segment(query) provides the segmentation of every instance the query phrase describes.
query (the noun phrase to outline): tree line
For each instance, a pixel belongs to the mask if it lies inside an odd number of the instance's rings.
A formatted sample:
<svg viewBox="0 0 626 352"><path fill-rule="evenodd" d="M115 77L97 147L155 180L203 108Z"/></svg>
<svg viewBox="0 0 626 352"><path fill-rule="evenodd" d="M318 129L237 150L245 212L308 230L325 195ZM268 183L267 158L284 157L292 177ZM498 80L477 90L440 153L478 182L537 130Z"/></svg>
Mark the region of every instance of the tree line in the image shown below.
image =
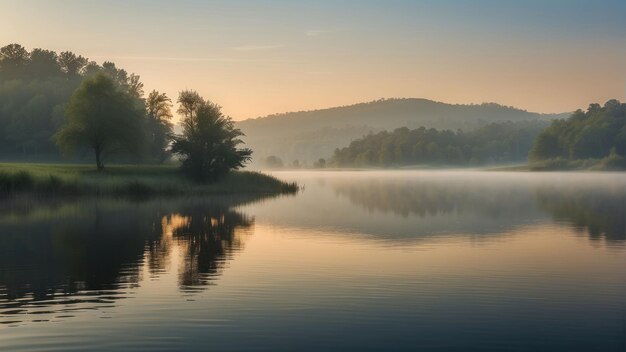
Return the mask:
<svg viewBox="0 0 626 352"><path fill-rule="evenodd" d="M590 104L586 111L580 110L575 111L569 118L556 120L538 136L529 156L531 161L541 161L553 159L578 160L587 159L601 159L611 156L619 158L626 156L626 104L614 99L608 101L602 106L596 103Z"/></svg>
<svg viewBox="0 0 626 352"><path fill-rule="evenodd" d="M20 44L11 44L0 48L0 144L2 157L12 156L16 158L41 157L53 157L59 154L51 138L65 121L65 108L70 97L84 80L97 74L103 74L109 77L139 109L144 108L143 86L138 75L128 73L111 62L105 62L101 65L82 56L69 51L59 52L37 48L29 52ZM147 133L158 134L157 130L170 131L171 125L167 120L153 125L146 120L146 129L151 129ZM146 154L142 157L157 157L149 154L147 151L154 148L146 146Z"/></svg>
<svg viewBox="0 0 626 352"><path fill-rule="evenodd" d="M366 166L383 167L417 165L448 165L465 166L504 163L524 162L536 136L547 126L546 122L535 120L533 121L491 123L475 130L467 132L462 131L440 130L422 127L412 130L406 127L398 128L391 132L386 131L370 134L354 141L347 147L335 150L329 164L336 167L362 167Z"/></svg>
<svg viewBox="0 0 626 352"><path fill-rule="evenodd" d="M59 53L39 48L28 51L19 44L11 44L0 48L0 157L22 159L33 157L56 157L58 152L80 154L92 153L98 170L104 169L105 161L114 159L137 162L165 162L175 153L182 162L182 168L198 180L207 181L213 180L229 171L243 166L250 158L251 150L237 147L244 142L240 138L243 134L236 128L230 118L222 114L219 106L202 98L194 91L188 90L180 92L177 102L180 107L178 111L182 116L183 134L173 134L172 114L173 102L166 94L154 90L144 97L144 86L139 76L116 67L113 62L105 62L101 65L68 51Z"/></svg>

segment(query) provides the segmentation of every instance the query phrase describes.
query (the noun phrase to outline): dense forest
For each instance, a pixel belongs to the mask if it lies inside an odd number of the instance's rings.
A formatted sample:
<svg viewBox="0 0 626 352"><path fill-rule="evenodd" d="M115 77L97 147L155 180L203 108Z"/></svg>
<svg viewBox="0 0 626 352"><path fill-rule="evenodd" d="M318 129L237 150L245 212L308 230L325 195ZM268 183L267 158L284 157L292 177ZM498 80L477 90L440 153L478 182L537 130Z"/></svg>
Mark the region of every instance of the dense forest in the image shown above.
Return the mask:
<svg viewBox="0 0 626 352"><path fill-rule="evenodd" d="M428 129L424 127L411 130L405 127L396 129L392 132L385 131L369 135L354 141L347 147L335 150L329 165L337 167L358 167L369 166L380 167L422 165L461 166L514 163L525 162L536 137L548 124L548 122L536 120L531 121L492 123L468 132L446 130Z"/></svg>
<svg viewBox="0 0 626 352"><path fill-rule="evenodd" d="M255 152L257 163L272 155L280 158L288 165L297 160L301 163L311 164L321 158L326 158L331 155L336 147L343 147L371 132L375 133L402 127L413 129L421 127L455 131L459 129L471 131L491 123L511 121L515 122L539 120L544 121L565 117L570 114L541 114L492 103L478 104L450 104L424 99L406 98L408 99L382 99L366 103L309 111L304 111L279 114L237 122L236 124L246 135L246 142Z"/></svg>
<svg viewBox="0 0 626 352"><path fill-rule="evenodd" d="M128 72L111 62L105 62L101 65L82 56L68 51L57 53L53 51L37 48L30 52L18 44L11 44L0 48L0 158L7 160L29 160L60 159L60 153L52 137L65 123L66 108L71 96L86 79L101 74L112 80L124 99L134 105L142 114L141 136L133 136L142 142L134 155L124 155L126 159L149 161L163 161L166 157L165 153L166 141L172 130L170 106L170 98L156 91L151 92L145 100L143 86L139 76ZM76 160L90 156L85 150L75 156Z"/></svg>
<svg viewBox="0 0 626 352"><path fill-rule="evenodd" d="M573 161L577 160L610 158L614 161L621 162L626 154L626 105L617 100L610 100L602 106L596 103L590 105L586 111L578 110L572 114L569 118L556 120L539 135L529 155L531 161L538 162L549 160L558 160Z"/></svg>
<svg viewBox="0 0 626 352"><path fill-rule="evenodd" d="M68 51L58 53L43 49L27 50L19 44L11 44L0 48L0 158L7 160L60 160L60 150L66 155L73 155L75 161L94 160L99 171L104 170L105 161L163 163L174 153L182 162L182 170L200 182L215 181L232 170L243 167L252 153L251 149L237 147L244 142L239 138L242 134L229 117L222 114L219 106L203 98L193 90L181 91L177 100L182 118L183 132L176 136L173 132L171 98L154 90L144 97L143 85L138 75L129 73L108 61L101 65Z"/></svg>

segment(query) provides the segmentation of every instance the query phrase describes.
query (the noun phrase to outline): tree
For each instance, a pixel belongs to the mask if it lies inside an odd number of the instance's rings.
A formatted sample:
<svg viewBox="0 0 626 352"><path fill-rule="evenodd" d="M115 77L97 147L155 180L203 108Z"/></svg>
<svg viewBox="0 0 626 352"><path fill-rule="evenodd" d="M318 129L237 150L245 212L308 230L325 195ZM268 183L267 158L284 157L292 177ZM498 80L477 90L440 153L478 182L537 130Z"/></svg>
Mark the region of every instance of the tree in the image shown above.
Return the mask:
<svg viewBox="0 0 626 352"><path fill-rule="evenodd" d="M549 123L541 121L522 121L520 122L504 122L487 124L480 128L467 132L462 131L440 130L422 127L411 130L407 128L399 128L391 132L384 131L374 134L372 133L351 142L348 147L336 149L331 159L326 163L335 167L354 166L360 167L367 166L389 167L394 166L435 164L467 166L488 163L516 162L525 161L534 139Z"/></svg>
<svg viewBox="0 0 626 352"><path fill-rule="evenodd" d="M65 151L72 151L80 147L87 147L93 149L98 170L102 170L104 166L104 157L116 152L135 152L142 141L142 131L141 127L143 113L136 105L134 99L108 76L101 73L85 80L71 97L65 110L66 118L65 124L53 137L58 146Z"/></svg>
<svg viewBox="0 0 626 352"><path fill-rule="evenodd" d="M28 51L22 46L18 44L10 44L1 48L0 49L0 73L7 78L15 78L19 75L22 74L29 61L30 55Z"/></svg>
<svg viewBox="0 0 626 352"><path fill-rule="evenodd" d="M42 79L55 76L59 76L60 70L60 66L58 62L58 58L57 53L53 51L36 48L31 51L30 56L30 62L28 68L30 75L38 78Z"/></svg>
<svg viewBox="0 0 626 352"><path fill-rule="evenodd" d="M60 53L58 57L58 61L61 68L64 73L71 79L75 78L79 76L83 68L87 65L89 61L85 58L79 55L79 56L69 51L65 51Z"/></svg>
<svg viewBox="0 0 626 352"><path fill-rule="evenodd" d="M171 150L175 154L179 155L182 161L182 170L200 182L214 181L232 170L242 167L251 159L252 150L245 148L236 148L244 142L239 138L244 135L240 130L235 128L232 120L221 112L221 107L200 97L196 91L180 91L178 102L180 106L178 112L183 118L181 122L183 133L174 137Z"/></svg>
<svg viewBox="0 0 626 352"><path fill-rule="evenodd" d="M117 68L113 63L107 63L106 68L69 51L59 54L54 51L36 48L29 52L19 44L10 44L0 48L0 155L13 158L18 154L22 157L31 156L57 159L59 150L55 146L52 137L64 122L65 105L84 79L103 72L111 75L116 84L133 96L138 109L144 109L143 86L138 76Z"/></svg>
<svg viewBox="0 0 626 352"><path fill-rule="evenodd" d="M318 161L315 162L313 166L315 168L325 168L326 164L326 160L323 158L319 158Z"/></svg>
<svg viewBox="0 0 626 352"><path fill-rule="evenodd" d="M147 124L147 135L148 151L151 157L155 158L160 162L166 161L168 155L166 149L172 133L173 126L171 122L172 117L171 106L172 108L171 99L166 94L153 90L148 96L146 102Z"/></svg>
<svg viewBox="0 0 626 352"><path fill-rule="evenodd" d="M567 119L555 121L538 136L530 153L530 159L534 161L547 160L559 157L570 160L595 159L623 157L626 153L626 104L614 99L608 101L602 106L596 103L590 104L586 112L578 110Z"/></svg>
<svg viewBox="0 0 626 352"><path fill-rule="evenodd" d="M266 166L273 169L285 167L284 166L283 160L278 157L274 155L271 155L265 158L265 162Z"/></svg>
<svg viewBox="0 0 626 352"><path fill-rule="evenodd" d="M127 87L129 94L138 99L142 98L144 93L143 89L144 85L140 80L140 76L135 74L132 74L128 77L127 82Z"/></svg>

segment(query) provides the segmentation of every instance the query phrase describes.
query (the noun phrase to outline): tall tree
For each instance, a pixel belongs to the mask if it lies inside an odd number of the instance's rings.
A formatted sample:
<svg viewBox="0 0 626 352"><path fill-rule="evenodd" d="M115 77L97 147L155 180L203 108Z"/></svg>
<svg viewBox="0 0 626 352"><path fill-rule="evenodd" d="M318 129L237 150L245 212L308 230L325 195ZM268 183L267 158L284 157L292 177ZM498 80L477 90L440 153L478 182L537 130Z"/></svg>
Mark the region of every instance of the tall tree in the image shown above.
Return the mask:
<svg viewBox="0 0 626 352"><path fill-rule="evenodd" d="M135 74L131 74L128 78L126 83L129 94L134 97L138 99L142 98L144 94L144 93L143 89L144 85L140 80L140 76Z"/></svg>
<svg viewBox="0 0 626 352"><path fill-rule="evenodd" d="M93 150L98 170L103 170L105 157L115 152L136 152L142 140L142 120L143 112L138 108L133 98L112 79L107 75L100 73L85 80L71 97L67 105L65 113L67 119L65 124L54 136L55 141L63 150L72 151L81 147L87 147Z"/></svg>
<svg viewBox="0 0 626 352"><path fill-rule="evenodd" d="M81 56L68 51L60 53L58 57L58 61L60 65L63 72L67 75L69 79L77 78L81 73L83 68L87 65L89 61L85 58Z"/></svg>
<svg viewBox="0 0 626 352"><path fill-rule="evenodd" d="M171 99L165 94L154 90L148 94L146 101L147 125L148 151L151 157L156 159L160 162L164 161L168 158L167 146L172 133L173 126L171 122L172 117L171 106L172 108Z"/></svg>
<svg viewBox="0 0 626 352"><path fill-rule="evenodd" d="M43 79L55 76L59 76L61 69L58 60L58 55L53 51L38 48L31 50L30 57L30 62L28 67L30 75L39 79Z"/></svg>
<svg viewBox="0 0 626 352"><path fill-rule="evenodd" d="M17 78L20 74L24 73L25 69L29 62L30 56L29 52L22 46L18 44L10 44L0 48L0 72L4 78Z"/></svg>
<svg viewBox="0 0 626 352"><path fill-rule="evenodd" d="M178 102L180 106L178 111L183 117L181 124L183 128L183 134L174 137L171 151L181 157L183 170L197 180L203 182L215 180L232 170L242 167L249 161L252 153L250 149L237 147L244 142L239 138L244 135L240 130L235 128L232 120L221 112L220 106L205 100L194 91L182 91L179 96Z"/></svg>

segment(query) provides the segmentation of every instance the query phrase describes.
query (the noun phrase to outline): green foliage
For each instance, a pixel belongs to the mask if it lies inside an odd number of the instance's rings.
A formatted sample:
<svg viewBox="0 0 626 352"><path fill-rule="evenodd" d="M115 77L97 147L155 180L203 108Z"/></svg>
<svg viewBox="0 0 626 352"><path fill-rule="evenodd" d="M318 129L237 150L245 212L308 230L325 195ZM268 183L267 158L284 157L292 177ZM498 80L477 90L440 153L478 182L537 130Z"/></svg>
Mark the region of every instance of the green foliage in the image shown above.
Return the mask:
<svg viewBox="0 0 626 352"><path fill-rule="evenodd" d="M140 146L142 133L142 112L137 106L132 96L124 90L111 78L103 73L99 73L94 76L86 79L70 98L66 108L67 123L54 135L55 142L64 150L73 151L81 147L87 147L94 150L97 168L100 170L104 168L104 157L120 151L136 152Z"/></svg>
<svg viewBox="0 0 626 352"><path fill-rule="evenodd" d="M203 99L194 91L182 91L179 96L178 101L180 105L178 111L183 117L181 124L183 128L183 134L173 137L172 153L179 155L182 161L182 168L188 175L201 182L214 181L226 174L231 170L243 167L250 158L252 151L246 148L236 148L244 142L239 138L244 134L239 130L235 128L231 119L223 115L219 106Z"/></svg>
<svg viewBox="0 0 626 352"><path fill-rule="evenodd" d="M529 121L516 123L509 122L501 123L493 123L473 131L469 132L429 129L423 127L413 130L403 127L390 132L382 132L369 135L354 141L346 148L336 149L332 158L330 164L337 167L382 167L420 165L451 165L464 166L503 163L524 162L534 139L547 124L540 121Z"/></svg>
<svg viewBox="0 0 626 352"><path fill-rule="evenodd" d="M167 151L168 143L171 138L173 131L173 124L170 122L173 116L171 110L172 105L171 100L166 94L153 90L148 96L146 101L147 124L146 129L147 147L149 156L155 160L162 163L170 157L170 153Z"/></svg>
<svg viewBox="0 0 626 352"><path fill-rule="evenodd" d="M552 159L560 159L570 161L578 160L611 158L604 161L607 167L614 167L619 164L619 158L626 156L626 104L622 104L617 100L609 100L603 107L598 104L591 104L586 112L579 110L572 114L568 119L555 121L538 136L528 157L532 162L541 164Z"/></svg>
<svg viewBox="0 0 626 352"><path fill-rule="evenodd" d="M623 156L616 153L615 149L613 149L610 154L606 157L600 160L600 162L594 167L602 170L626 170L626 158Z"/></svg>
<svg viewBox="0 0 626 352"><path fill-rule="evenodd" d="M144 107L143 94L143 84L137 75L128 73L111 62L105 62L101 65L86 58L68 51L57 53L53 51L36 48L29 52L19 44L11 44L0 48L0 158L21 160L28 159L60 159L59 154L52 137L65 122L65 106L74 92L85 79L103 74L112 79L119 88L133 98L134 103L144 116L143 127L147 137L142 148L141 160L153 162L162 162L170 156L166 151L171 131L170 116L167 96L165 102L159 100L165 96L157 93L157 110L155 111L149 96ZM82 152L77 156L81 158L85 156ZM129 160L128 156L122 160Z"/></svg>

